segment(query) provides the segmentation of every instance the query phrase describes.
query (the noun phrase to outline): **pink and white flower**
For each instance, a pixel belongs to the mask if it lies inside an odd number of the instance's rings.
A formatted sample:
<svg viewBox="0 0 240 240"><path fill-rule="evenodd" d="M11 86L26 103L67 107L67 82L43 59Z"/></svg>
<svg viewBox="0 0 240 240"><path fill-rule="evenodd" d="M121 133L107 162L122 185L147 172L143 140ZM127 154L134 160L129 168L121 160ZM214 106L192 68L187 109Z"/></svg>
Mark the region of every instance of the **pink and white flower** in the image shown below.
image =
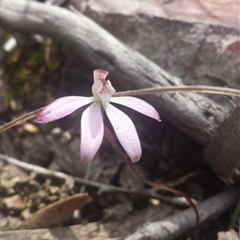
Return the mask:
<svg viewBox="0 0 240 240"><path fill-rule="evenodd" d="M105 70L98 69L93 72L94 82L92 88L93 97L69 96L57 99L44 109L35 120L38 123L47 123L64 117L72 113L83 106L91 103L91 105L83 112L81 120L81 133L80 156L80 162L85 163L91 161L94 157L102 142L104 133L104 127L102 109L103 108L112 125L118 139L120 143L130 158L132 162L136 162L140 160L142 153L140 141L134 125L130 118L124 113L111 104L112 102L126 106L147 116L156 119L157 121L161 121L158 113L151 105L140 99L133 97L117 97L111 96L115 93L115 89L112 86L110 80L105 80L108 74Z"/></svg>

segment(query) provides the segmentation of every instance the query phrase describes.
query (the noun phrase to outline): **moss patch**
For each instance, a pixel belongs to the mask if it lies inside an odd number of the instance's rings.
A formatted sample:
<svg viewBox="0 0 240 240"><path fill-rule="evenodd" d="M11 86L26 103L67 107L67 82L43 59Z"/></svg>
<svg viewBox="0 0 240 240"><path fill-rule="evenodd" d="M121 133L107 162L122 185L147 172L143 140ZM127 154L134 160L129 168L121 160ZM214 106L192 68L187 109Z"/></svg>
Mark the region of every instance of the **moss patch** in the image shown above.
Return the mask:
<svg viewBox="0 0 240 240"><path fill-rule="evenodd" d="M41 100L46 97L47 93L51 91L57 83L57 79L62 65L63 64L64 56L60 44L55 43L47 46L36 44L28 46L18 46L10 56L4 64L5 79L7 80L8 86L8 98L13 99L19 101L23 103L31 104L35 107L39 104L33 104Z"/></svg>

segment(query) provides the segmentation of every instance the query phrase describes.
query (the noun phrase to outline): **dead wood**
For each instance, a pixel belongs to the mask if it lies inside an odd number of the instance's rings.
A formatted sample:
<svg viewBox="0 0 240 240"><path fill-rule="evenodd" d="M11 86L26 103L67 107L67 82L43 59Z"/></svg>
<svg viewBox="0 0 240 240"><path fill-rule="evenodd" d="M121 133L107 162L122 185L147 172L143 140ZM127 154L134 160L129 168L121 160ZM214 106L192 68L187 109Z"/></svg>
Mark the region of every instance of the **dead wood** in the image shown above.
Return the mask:
<svg viewBox="0 0 240 240"><path fill-rule="evenodd" d="M41 239L56 240L54 239L63 240L94 239L98 240L115 239L122 239L123 236L126 236L137 229L138 227L146 222L151 221L155 221L172 213L173 208L164 204L157 207L151 207L143 210L126 218L120 222L104 223L100 223L96 222L83 225L46 229L24 230L18 230L14 231L2 232L3 239L7 240L14 239L22 240L29 239Z"/></svg>
<svg viewBox="0 0 240 240"><path fill-rule="evenodd" d="M126 238L125 240L144 240L148 239L149 240L153 239L164 240L170 240L174 239L189 230L194 228L195 224L194 219L195 215L192 209L188 209L177 214L167 217L166 218L156 222L153 222L145 226L141 227L134 233ZM200 224L201 224L209 220L216 220L218 216L235 204L239 198L240 191L237 189L232 188L212 197L197 205L200 216Z"/></svg>
<svg viewBox="0 0 240 240"><path fill-rule="evenodd" d="M161 67L170 74L181 78L184 84L190 85L194 84L198 85L225 86L239 88L240 81L239 77L240 73L239 62L240 64L239 26L240 16L238 12L240 5L240 0L210 0L212 1L201 0L161 1L137 0L131 0L131 5L128 4L128 0L93 0L89 1L85 0L72 0L78 9L133 49L139 52ZM221 98L214 98L215 101L223 102L228 103ZM236 30L231 29L233 26Z"/></svg>
<svg viewBox="0 0 240 240"><path fill-rule="evenodd" d="M82 0L83 1L72 0L77 4L78 2L79 8L84 9L89 12L94 11L96 12L107 13L114 15L114 17L119 13L123 15L135 15L140 14L145 15L180 21L178 22L201 23L222 26L239 30L239 24L240 18L238 10L240 5L239 0L214 0L210 1L200 0L191 0L171 1L165 1L131 0L131 5L127 4L130 2L127 0L115 0L114 2L110 0L90 0L92 1Z"/></svg>
<svg viewBox="0 0 240 240"><path fill-rule="evenodd" d="M240 126L239 128L240 120L240 105L235 108L235 109L219 128L217 132L207 145L204 151L204 156L205 162L211 166L218 176L228 183L231 183L232 181L231 177L233 176L234 172L240 165L240 144L239 146L240 140Z"/></svg>
<svg viewBox="0 0 240 240"><path fill-rule="evenodd" d="M21 230L1 232L2 238L6 240L15 239L21 240L30 239L43 239L54 240L56 239L61 240L74 239L72 240L89 239L122 239L135 230L137 231L125 239L155 239L168 240L173 239L190 229L195 227L195 214L193 210L189 209L169 217L167 217L157 222L154 222L143 225L144 223L156 220L156 218L161 218L161 216L168 215L172 210L166 207L161 210L156 210L155 207L151 213L143 211L141 214L136 214L127 218L121 222L107 223L90 223L86 225L78 225L74 226L50 229ZM199 204L198 207L201 217L200 224L201 224L208 220L215 219L221 214L236 203L239 197L239 190L233 188L225 191ZM138 230L135 229L142 225ZM148 209L145 211L151 211Z"/></svg>
<svg viewBox="0 0 240 240"><path fill-rule="evenodd" d="M26 1L8 0L2 0L1 5L1 18L2 26L11 31L33 34L37 33L51 37L62 42L87 64L93 68L100 68L107 69L111 73L110 77L114 85L126 89L135 89L160 86L165 86L182 85L182 81L178 78L171 76L161 68L138 53L133 51L125 46L105 30L91 20L79 13L75 14L65 9L54 6L46 6L40 3ZM216 129L230 112L229 107L218 105L208 98L195 94L176 94L168 95L164 95L151 97L150 101L154 102L154 106L167 118L180 129L197 141L202 144L206 144L208 140L214 133Z"/></svg>

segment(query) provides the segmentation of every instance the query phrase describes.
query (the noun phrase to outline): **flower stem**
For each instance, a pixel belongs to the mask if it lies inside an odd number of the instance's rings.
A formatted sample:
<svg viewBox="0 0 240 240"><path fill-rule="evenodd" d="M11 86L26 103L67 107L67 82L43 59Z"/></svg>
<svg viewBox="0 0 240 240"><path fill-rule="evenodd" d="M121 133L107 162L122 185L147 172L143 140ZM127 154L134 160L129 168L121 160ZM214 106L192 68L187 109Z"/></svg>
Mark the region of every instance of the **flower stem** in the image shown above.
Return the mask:
<svg viewBox="0 0 240 240"><path fill-rule="evenodd" d="M166 191L185 198L189 204L193 209L196 214L196 225L198 225L199 221L199 213L196 206L193 202L191 198L185 193L166 186L162 184L159 184L152 182L144 177L137 169L131 161L127 156L120 148L117 144L112 134L109 129L105 126L104 127L104 136L116 151L123 159L128 166L141 180L143 182L148 185L157 189Z"/></svg>

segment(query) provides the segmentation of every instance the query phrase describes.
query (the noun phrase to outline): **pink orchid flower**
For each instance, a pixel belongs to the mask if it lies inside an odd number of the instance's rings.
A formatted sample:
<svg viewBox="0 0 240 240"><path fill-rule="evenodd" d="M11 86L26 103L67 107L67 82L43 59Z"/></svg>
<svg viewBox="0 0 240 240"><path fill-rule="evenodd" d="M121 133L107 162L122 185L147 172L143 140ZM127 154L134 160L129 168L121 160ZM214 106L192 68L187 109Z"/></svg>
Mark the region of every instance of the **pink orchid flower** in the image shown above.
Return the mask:
<svg viewBox="0 0 240 240"><path fill-rule="evenodd" d="M84 163L91 161L94 157L102 142L104 133L104 128L102 110L103 107L112 125L118 139L123 148L130 158L132 162L136 162L140 160L142 152L139 138L134 125L130 118L124 113L112 105L111 102L123 105L133 109L149 117L156 119L157 121L161 121L158 113L151 105L140 99L133 97L117 97L111 96L115 93L115 89L112 86L110 80L105 80L108 74L105 70L98 69L93 72L94 82L92 88L93 97L69 96L57 99L44 109L35 120L38 123L47 123L64 117L72 113L83 106L91 103L91 105L83 112L81 120L81 128L80 161Z"/></svg>

